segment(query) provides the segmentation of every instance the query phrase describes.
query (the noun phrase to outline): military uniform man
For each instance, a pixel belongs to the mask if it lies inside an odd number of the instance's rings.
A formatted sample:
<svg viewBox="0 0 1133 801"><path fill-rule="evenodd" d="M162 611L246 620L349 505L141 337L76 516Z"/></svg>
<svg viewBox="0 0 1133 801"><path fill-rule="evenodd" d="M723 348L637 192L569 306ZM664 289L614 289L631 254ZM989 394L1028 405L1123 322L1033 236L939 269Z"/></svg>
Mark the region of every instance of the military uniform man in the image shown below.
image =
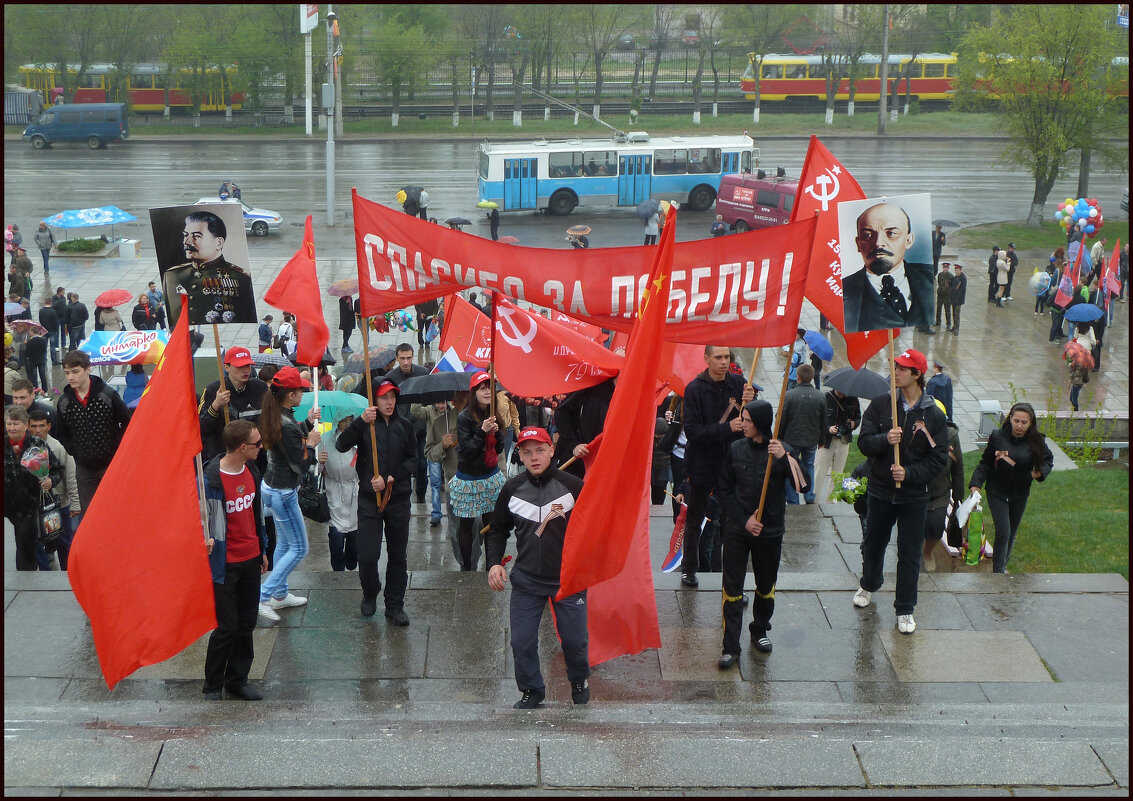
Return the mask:
<svg viewBox="0 0 1133 801"><path fill-rule="evenodd" d="M169 329L175 326L181 307L180 293L183 289L187 293L191 324L232 323L258 323L251 276L248 272L224 259L221 253L226 239L226 225L218 216L208 211L198 211L187 215L183 235L183 248L189 261L168 269L161 280L169 307Z"/></svg>

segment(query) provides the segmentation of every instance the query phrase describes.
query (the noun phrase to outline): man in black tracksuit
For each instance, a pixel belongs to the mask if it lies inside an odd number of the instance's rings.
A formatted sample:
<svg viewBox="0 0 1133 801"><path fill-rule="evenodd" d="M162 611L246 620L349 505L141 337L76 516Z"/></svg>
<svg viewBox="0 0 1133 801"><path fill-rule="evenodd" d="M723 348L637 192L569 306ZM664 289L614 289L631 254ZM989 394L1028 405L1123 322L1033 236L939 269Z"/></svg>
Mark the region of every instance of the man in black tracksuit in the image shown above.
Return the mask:
<svg viewBox="0 0 1133 801"><path fill-rule="evenodd" d="M368 618L376 612L376 600L382 584L378 573L383 527L387 549L385 595L385 615L394 625L407 626L410 620L404 611L404 598L408 580L406 553L409 533L411 482L417 463L417 444L412 425L395 412L398 389L391 381L382 379L375 390L375 406L369 407L338 435L335 447L342 454L357 446L356 470L359 476L357 537L358 571L363 594L360 613ZM375 476L370 438L375 435L380 475ZM377 498L392 483L391 494L383 508L378 509Z"/></svg>
<svg viewBox="0 0 1133 801"><path fill-rule="evenodd" d="M773 649L768 634L774 609L774 594L785 526L786 482L794 480L796 493L807 490L805 471L786 452L783 443L772 438L773 411L769 402L756 400L745 405L741 419L743 438L729 445L719 477L718 492L723 511L723 653L718 663L721 670L733 667L740 653L739 632L743 617L743 588L750 556L756 587L750 636L757 650L767 653ZM773 459L770 465L771 475L760 521L755 519L770 455Z"/></svg>
<svg viewBox="0 0 1133 801"><path fill-rule="evenodd" d="M707 570L720 569L719 544L715 543L711 549L701 546L699 536L709 495L714 491L720 468L728 445L742 437L739 412L741 405L754 399L754 390L741 376L729 372L730 350L727 346L706 346L704 357L708 368L687 385L684 400L684 429L687 440L684 467L688 482L687 507L680 581L684 586L698 587L697 569Z"/></svg>
<svg viewBox="0 0 1133 801"><path fill-rule="evenodd" d="M543 610L549 599L553 605L557 630L561 641L574 704L587 704L590 694L587 681L589 674L586 592L582 591L558 601L554 600L559 588L563 545L569 517L583 485L581 479L551 466L553 452L550 435L542 428L528 427L521 430L517 440L517 447L526 471L507 481L498 497L491 527L485 539L489 585L493 590L503 591L508 576L503 565L504 553L511 530L515 528L518 555L511 573L510 625L516 682L523 695L513 708L528 709L537 707L545 698L545 685L539 662L538 635Z"/></svg>

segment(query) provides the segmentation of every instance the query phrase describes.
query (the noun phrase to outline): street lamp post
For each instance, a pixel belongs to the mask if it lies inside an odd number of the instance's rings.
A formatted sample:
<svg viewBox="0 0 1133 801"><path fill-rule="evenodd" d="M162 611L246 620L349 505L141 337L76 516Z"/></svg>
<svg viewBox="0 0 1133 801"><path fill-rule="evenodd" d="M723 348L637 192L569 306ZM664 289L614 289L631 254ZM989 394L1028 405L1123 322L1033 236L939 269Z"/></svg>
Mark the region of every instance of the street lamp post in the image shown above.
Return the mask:
<svg viewBox="0 0 1133 801"><path fill-rule="evenodd" d="M332 30L337 17L329 5L326 18L327 28L327 81L323 88L323 96L322 100L327 117L326 171L327 193L327 224L332 228L335 224L334 201L335 177L335 163L334 118L335 102L334 91L335 85L332 72L334 60Z"/></svg>

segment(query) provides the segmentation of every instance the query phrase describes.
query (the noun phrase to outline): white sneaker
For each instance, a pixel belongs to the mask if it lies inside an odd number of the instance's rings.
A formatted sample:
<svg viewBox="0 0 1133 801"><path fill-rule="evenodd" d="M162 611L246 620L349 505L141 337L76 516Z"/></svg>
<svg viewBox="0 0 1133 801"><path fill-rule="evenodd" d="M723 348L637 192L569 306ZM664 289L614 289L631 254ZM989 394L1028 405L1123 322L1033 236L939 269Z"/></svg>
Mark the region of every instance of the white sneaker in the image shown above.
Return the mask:
<svg viewBox="0 0 1133 801"><path fill-rule="evenodd" d="M853 603L855 607L862 608L868 607L871 603L872 593L861 588L859 588L853 598Z"/></svg>
<svg viewBox="0 0 1133 801"><path fill-rule="evenodd" d="M273 622L277 622L281 620L280 616L267 602L260 602L258 609L259 616Z"/></svg>
<svg viewBox="0 0 1133 801"><path fill-rule="evenodd" d="M271 608L275 610L291 607L296 607L306 605L308 601L308 598L298 597L289 593L282 599L278 599L272 598L270 602Z"/></svg>
<svg viewBox="0 0 1133 801"><path fill-rule="evenodd" d="M898 631L904 634L910 634L914 632L916 628L916 623L912 615L899 615L897 618L897 627Z"/></svg>

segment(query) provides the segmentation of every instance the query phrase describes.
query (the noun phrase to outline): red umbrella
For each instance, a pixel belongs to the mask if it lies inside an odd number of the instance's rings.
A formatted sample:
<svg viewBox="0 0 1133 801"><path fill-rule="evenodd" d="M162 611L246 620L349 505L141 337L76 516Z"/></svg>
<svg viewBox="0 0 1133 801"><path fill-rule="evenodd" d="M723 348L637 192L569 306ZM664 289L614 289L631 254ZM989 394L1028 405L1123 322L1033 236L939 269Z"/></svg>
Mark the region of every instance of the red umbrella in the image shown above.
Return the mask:
<svg viewBox="0 0 1133 801"><path fill-rule="evenodd" d="M135 295L129 291L124 289L111 289L103 292L95 298L95 305L104 308L110 308L119 306L129 302L135 298Z"/></svg>
<svg viewBox="0 0 1133 801"><path fill-rule="evenodd" d="M358 293L358 282L356 278L350 279L345 279L334 282L328 289L328 294L337 297L348 297Z"/></svg>
<svg viewBox="0 0 1133 801"><path fill-rule="evenodd" d="M1095 364L1095 360L1089 350L1085 346L1074 340L1070 340L1065 346L1062 352L1064 357L1069 361L1081 367L1092 369Z"/></svg>

